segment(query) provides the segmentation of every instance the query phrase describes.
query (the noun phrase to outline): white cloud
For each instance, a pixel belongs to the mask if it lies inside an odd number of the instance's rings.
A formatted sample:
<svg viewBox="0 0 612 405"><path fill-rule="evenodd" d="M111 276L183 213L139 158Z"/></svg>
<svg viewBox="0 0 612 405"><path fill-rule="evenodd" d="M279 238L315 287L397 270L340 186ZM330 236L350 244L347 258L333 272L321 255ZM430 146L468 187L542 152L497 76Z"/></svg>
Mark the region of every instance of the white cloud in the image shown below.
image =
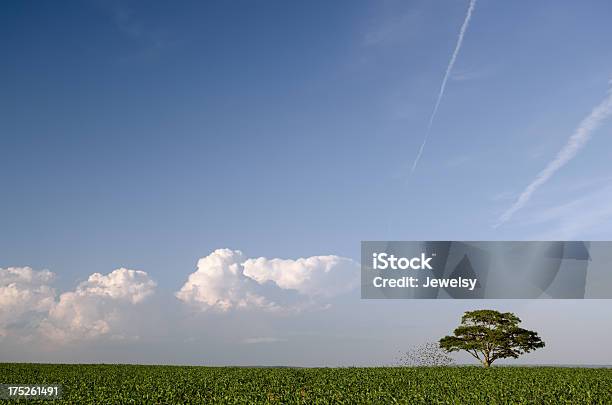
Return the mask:
<svg viewBox="0 0 612 405"><path fill-rule="evenodd" d="M119 316L116 310L101 298L97 297L80 294L76 292L66 292L61 295L58 303L51 308L47 317L41 322L40 329L43 335L58 342L67 342L75 340L89 339L108 334L111 330L111 325L118 320Z"/></svg>
<svg viewBox="0 0 612 405"><path fill-rule="evenodd" d="M43 284L52 281L56 275L48 270L36 271L29 267L10 267L5 269L0 269L0 285L5 285L15 283L37 284L38 283Z"/></svg>
<svg viewBox="0 0 612 405"><path fill-rule="evenodd" d="M37 332L60 343L91 338L112 333L116 336L121 336L121 331L116 329L123 320L126 309L133 304L139 303L154 292L156 285L145 272L120 268L106 275L95 273L73 291L63 293L57 298L55 290L48 284L53 281L55 274L47 270L35 271L28 267L15 267L0 270L0 335L6 335L14 331L16 336L22 336L26 327L26 334Z"/></svg>
<svg viewBox="0 0 612 405"><path fill-rule="evenodd" d="M105 276L99 273L95 273L90 276L86 282L80 284L77 288L77 292L82 295L88 295L106 297L121 300L125 300L135 304L140 302L148 296L152 294L157 284L149 278L147 273L143 271L121 268L117 269Z"/></svg>
<svg viewBox="0 0 612 405"><path fill-rule="evenodd" d="M330 255L328 256L315 256L307 258L300 258L296 260L259 258L247 260L244 264L244 274L261 284L270 281L283 289L293 289L304 295L330 297L352 290L358 285L358 264L350 259Z"/></svg>
<svg viewBox="0 0 612 405"><path fill-rule="evenodd" d="M307 300L315 298L328 298L354 289L358 284L358 264L352 260L336 256L316 256L294 260L258 258L249 260L239 250L219 249L199 260L197 271L191 274L186 282L176 295L183 302L195 305L202 309L214 309L225 311L232 309L261 309L271 311L277 311L284 308L272 296L282 299L283 291L285 295L291 290Z"/></svg>
<svg viewBox="0 0 612 405"><path fill-rule="evenodd" d="M37 314L44 314L54 305L55 291L47 284L54 279L54 274L47 270L35 271L29 267L11 267L4 269L0 268L0 336L6 335L13 325L25 322L28 315Z"/></svg>
<svg viewBox="0 0 612 405"><path fill-rule="evenodd" d="M176 294L177 298L184 302L195 305L203 309L214 309L225 311L236 308L246 309L251 308L257 308L269 310L274 310L278 307L272 302L254 292L255 281L244 275L243 263L245 259L242 251L226 249L218 249L198 261L197 270L189 276L187 281Z"/></svg>
<svg viewBox="0 0 612 405"><path fill-rule="evenodd" d="M106 275L95 273L89 276L88 280L78 285L75 291L61 294L59 298L59 302L50 309L48 317L41 324L41 331L47 336L57 341L63 342L67 341L93 338L113 332L113 337L122 336L115 328L124 320L123 315L130 304L140 303L154 292L156 283L143 271L120 268Z"/></svg>

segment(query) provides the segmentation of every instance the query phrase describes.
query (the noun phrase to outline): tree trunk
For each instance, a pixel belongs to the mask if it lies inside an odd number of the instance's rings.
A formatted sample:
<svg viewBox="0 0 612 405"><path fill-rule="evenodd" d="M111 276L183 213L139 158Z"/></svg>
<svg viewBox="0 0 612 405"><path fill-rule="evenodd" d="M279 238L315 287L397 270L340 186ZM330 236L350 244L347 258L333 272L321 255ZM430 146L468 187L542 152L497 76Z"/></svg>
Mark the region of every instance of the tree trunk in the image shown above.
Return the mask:
<svg viewBox="0 0 612 405"><path fill-rule="evenodd" d="M491 363L490 361L486 359L487 360L483 360L482 363L484 368L489 368Z"/></svg>

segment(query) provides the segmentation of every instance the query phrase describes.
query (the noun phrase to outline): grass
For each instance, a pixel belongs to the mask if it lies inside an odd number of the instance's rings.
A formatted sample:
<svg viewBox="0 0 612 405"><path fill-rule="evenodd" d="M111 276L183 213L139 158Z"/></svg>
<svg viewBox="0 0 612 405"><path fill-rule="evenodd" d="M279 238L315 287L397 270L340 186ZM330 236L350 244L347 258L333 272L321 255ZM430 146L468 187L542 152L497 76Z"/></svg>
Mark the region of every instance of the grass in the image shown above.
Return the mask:
<svg viewBox="0 0 612 405"><path fill-rule="evenodd" d="M408 368L261 368L106 365L0 364L0 383L29 384L62 384L64 393L61 401L30 401L26 403L131 404L256 403L336 403L340 404L367 403L403 403L504 404L508 403L569 404L584 403L597 404L612 403L612 369L533 367L495 367L488 369L472 367Z"/></svg>

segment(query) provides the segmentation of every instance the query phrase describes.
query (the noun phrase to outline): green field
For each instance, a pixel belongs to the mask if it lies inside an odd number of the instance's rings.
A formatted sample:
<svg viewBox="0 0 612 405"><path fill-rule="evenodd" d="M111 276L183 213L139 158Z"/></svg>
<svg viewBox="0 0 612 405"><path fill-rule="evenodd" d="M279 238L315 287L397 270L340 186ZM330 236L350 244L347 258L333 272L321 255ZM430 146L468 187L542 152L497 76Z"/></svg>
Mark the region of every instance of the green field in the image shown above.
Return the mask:
<svg viewBox="0 0 612 405"><path fill-rule="evenodd" d="M41 384L61 383L64 391L63 400L54 402L101 404L134 403L184 404L193 403L347 403L472 403L476 404L495 403L612 403L612 369L533 367L495 367L488 369L473 367L425 368L247 368L165 366L0 364L0 383ZM31 401L27 403L52 403L53 401Z"/></svg>

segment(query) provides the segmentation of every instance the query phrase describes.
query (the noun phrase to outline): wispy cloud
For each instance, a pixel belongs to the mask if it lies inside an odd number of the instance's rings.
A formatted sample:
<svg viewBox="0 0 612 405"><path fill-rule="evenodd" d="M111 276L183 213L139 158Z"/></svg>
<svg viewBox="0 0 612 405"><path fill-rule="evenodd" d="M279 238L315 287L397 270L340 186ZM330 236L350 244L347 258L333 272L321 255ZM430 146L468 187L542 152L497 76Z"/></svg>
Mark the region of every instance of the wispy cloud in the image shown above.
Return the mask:
<svg viewBox="0 0 612 405"><path fill-rule="evenodd" d="M525 206L537 189L547 182L555 173L573 159L589 140L592 132L596 130L606 118L612 114L612 89L608 91L608 95L600 104L596 106L586 118L581 122L567 142L557 155L536 177L524 190L513 205L505 212L500 217L495 225L496 228L509 221L516 212Z"/></svg>
<svg viewBox="0 0 612 405"><path fill-rule="evenodd" d="M470 0L469 6L463 23L460 30L456 45L448 65L439 90L438 96L427 127L426 134L412 166L411 172L414 172L423 152L425 146L428 140L433 123L443 96L445 91L446 85L462 45L465 33L469 25L476 2L476 0Z"/></svg>
<svg viewBox="0 0 612 405"><path fill-rule="evenodd" d="M526 229L532 228L531 238L535 240L550 240L561 239L565 240L578 239L585 239L596 240L603 236L605 238L608 231L607 225L612 217L612 184L608 180L607 185L593 184L590 191L582 190L579 196L552 206L540 209L532 213L518 224Z"/></svg>

